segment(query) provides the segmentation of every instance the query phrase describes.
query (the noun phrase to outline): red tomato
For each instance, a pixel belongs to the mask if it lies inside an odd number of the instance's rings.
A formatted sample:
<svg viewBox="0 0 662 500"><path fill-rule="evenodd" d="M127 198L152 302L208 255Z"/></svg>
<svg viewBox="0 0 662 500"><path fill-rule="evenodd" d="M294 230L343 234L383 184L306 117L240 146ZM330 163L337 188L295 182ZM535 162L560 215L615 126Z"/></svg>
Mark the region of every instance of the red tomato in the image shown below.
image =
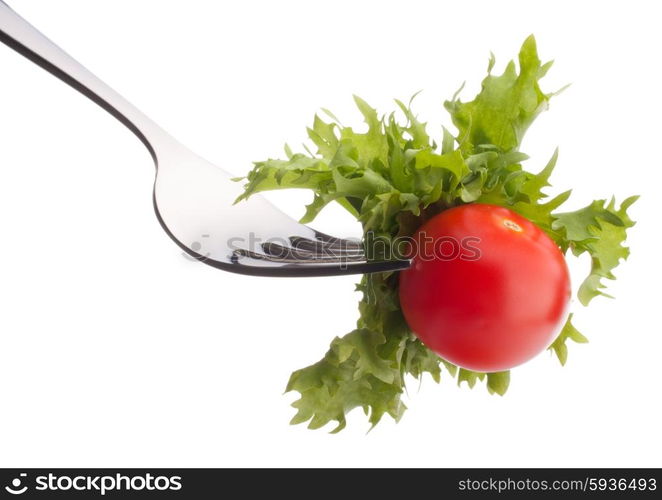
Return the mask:
<svg viewBox="0 0 662 500"><path fill-rule="evenodd" d="M424 224L414 236L415 248L412 267L400 273L399 292L401 307L410 327L425 345L445 359L464 368L482 372L502 371L526 362L550 345L565 321L571 292L568 269L561 250L539 227L523 217L504 207L482 204L468 204L444 211Z"/></svg>

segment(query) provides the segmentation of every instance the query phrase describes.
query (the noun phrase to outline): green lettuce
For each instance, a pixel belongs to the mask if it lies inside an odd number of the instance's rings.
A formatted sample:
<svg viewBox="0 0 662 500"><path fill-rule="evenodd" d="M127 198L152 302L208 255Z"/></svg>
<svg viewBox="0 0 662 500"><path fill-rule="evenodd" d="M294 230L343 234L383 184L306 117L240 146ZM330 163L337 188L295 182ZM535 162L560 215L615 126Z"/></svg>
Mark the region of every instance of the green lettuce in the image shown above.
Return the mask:
<svg viewBox="0 0 662 500"><path fill-rule="evenodd" d="M544 93L538 84L552 64L539 60L535 39L531 35L522 45L517 62L510 61L501 75L493 75L494 57L489 58L488 74L474 100L462 103L457 94L444 104L458 132L454 135L444 128L440 138L434 139L412 109L412 99L406 104L396 99L396 111L382 116L360 97L353 97L368 129L362 133L340 123L331 112L323 110L326 119L316 115L307 133L315 151L294 152L286 145L286 158L256 162L246 178L245 190L238 201L260 191L295 188L312 190L313 200L307 207L301 222L310 222L331 202L339 203L362 223L364 234L390 242L400 236L411 235L425 220L450 207L473 202L491 203L508 207L538 224L566 253L591 256L591 268L577 295L584 306L597 295L604 295L604 280L614 279L613 270L630 252L624 245L627 230L634 224L626 212L637 197L628 198L619 205L600 199L581 209L564 213L558 210L571 194L569 190L550 198L544 193L558 158L557 151L538 173L529 172L521 166L529 157L519 150L524 134L538 115L547 108L553 93ZM454 366L427 349L412 333L405 321L399 305L397 272L364 275L356 288L362 293L356 330L334 339L323 359L292 374L286 388L301 395L292 405L297 411L291 423L307 423L313 430L335 421L334 433L345 427L347 413L360 406L373 427L387 414L398 421L406 409L401 399L409 376L419 379L426 373L437 383L444 377L472 387L483 382L490 393L503 395L509 386L510 372L479 373ZM564 365L567 359L567 341L586 342L586 338L572 325L572 315L550 348ZM377 250L370 258L387 258Z"/></svg>

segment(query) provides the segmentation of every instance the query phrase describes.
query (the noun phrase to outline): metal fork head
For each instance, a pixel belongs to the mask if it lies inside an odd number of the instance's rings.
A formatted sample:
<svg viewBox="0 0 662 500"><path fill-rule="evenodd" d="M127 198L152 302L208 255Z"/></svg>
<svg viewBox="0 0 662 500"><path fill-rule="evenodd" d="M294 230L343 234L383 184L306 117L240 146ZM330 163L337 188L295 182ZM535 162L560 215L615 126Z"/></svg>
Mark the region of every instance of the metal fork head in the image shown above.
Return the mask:
<svg viewBox="0 0 662 500"><path fill-rule="evenodd" d="M242 189L239 183L232 181L230 174L172 142L156 149L157 174L154 189L154 206L159 220L164 229L187 254L203 263L226 271L259 276L324 276L391 271L409 267L409 260L368 261L360 241L332 237L297 222L258 195L234 205Z"/></svg>

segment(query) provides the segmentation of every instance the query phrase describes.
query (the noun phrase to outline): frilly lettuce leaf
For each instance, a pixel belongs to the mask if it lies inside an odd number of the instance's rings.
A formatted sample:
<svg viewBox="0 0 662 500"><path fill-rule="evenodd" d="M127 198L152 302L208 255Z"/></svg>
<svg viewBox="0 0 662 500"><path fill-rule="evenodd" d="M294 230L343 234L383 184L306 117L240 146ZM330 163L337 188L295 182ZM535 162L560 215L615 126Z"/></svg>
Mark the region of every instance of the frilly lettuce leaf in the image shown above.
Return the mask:
<svg viewBox="0 0 662 500"><path fill-rule="evenodd" d="M572 314L570 314L562 330L555 340L548 349L555 353L562 366L566 364L568 352L566 343L569 339L577 343L587 343L588 339L576 329L572 323Z"/></svg>
<svg viewBox="0 0 662 500"><path fill-rule="evenodd" d="M550 187L549 180L558 159L558 150L537 174L523 169L528 156L519 151L523 136L536 117L547 108L553 93L544 93L538 84L552 64L540 61L532 35L523 42L516 65L512 60L500 76L491 74L495 63L492 55L480 93L471 101L463 102L456 96L444 103L458 132L454 137L446 128L436 140L412 110L412 99L406 104L396 99L396 112L382 116L359 96L353 99L368 129L361 133L341 124L330 111L323 110L328 120L316 115L308 134L314 153L306 145L303 152L293 153L290 147L285 148L286 158L257 161L245 180L245 190L238 201L258 192L277 189L308 189L314 194L301 222L311 222L329 202L338 202L362 223L364 235L392 241L396 236L411 235L426 219L450 207L471 202L492 203L508 207L533 221L549 234L564 252L591 255L591 270L579 290L579 300L585 305L596 295L605 295L603 279L614 279L613 270L630 252L623 244L628 230L634 223L626 212L637 197L627 198L617 209L615 201L599 200L580 210L559 212L571 194L568 190L549 198L544 191ZM286 389L301 394L293 404L297 412L291 423L308 423L309 428L320 428L333 421L337 432L346 426L346 414L360 406L374 427L386 414L398 421L406 409L401 400L409 377L420 378L427 374L437 383L443 378L455 378L458 385L484 383L490 393L504 395L510 382L510 372L479 373L456 367L429 351L409 330L398 304L397 273L364 275L357 287L362 293L356 330L333 340L325 358L292 374ZM581 343L587 340L572 324L572 315L550 348L563 365L567 359L567 340ZM375 251L370 257L386 258Z"/></svg>

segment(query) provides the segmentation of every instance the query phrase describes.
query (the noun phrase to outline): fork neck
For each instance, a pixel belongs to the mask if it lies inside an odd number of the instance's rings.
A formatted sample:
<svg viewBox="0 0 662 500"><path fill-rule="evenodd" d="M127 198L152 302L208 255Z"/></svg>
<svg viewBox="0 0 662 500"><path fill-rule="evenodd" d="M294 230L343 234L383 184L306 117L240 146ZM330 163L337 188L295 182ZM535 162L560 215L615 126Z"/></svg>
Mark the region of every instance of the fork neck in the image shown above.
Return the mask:
<svg viewBox="0 0 662 500"><path fill-rule="evenodd" d="M69 85L93 101L117 119L136 135L147 148L155 163L158 167L158 151L166 144L172 145L177 144L173 138L124 98L98 78L16 13L6 4L0 0L0 41Z"/></svg>

